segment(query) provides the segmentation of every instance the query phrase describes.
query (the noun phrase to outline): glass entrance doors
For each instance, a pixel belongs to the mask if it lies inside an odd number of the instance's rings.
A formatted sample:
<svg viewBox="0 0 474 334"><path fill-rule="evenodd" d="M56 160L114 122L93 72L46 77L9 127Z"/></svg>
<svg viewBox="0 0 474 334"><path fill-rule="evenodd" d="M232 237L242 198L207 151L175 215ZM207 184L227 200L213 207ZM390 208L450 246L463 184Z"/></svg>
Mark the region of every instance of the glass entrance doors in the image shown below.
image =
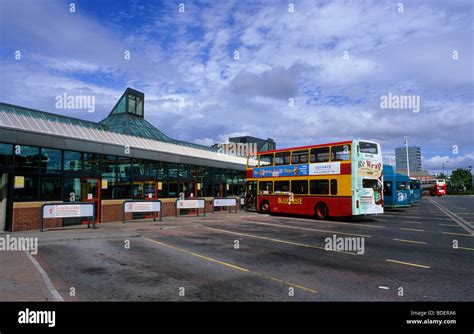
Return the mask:
<svg viewBox="0 0 474 334"><path fill-rule="evenodd" d="M100 178L81 178L80 189L81 201L86 202L91 202L95 204L96 219L96 223L100 222ZM82 220L83 223L88 221L86 220Z"/></svg>

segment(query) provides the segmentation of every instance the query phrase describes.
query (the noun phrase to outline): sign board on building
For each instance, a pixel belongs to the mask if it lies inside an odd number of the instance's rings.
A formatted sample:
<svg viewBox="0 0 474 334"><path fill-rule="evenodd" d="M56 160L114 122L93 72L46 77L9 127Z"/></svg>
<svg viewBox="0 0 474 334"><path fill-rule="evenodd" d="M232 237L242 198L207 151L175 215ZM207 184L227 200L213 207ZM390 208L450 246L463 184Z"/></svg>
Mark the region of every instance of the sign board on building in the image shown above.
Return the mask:
<svg viewBox="0 0 474 334"><path fill-rule="evenodd" d="M125 209L124 207L125 212L157 212L161 211L161 202L143 201L141 202L129 202L125 203Z"/></svg>
<svg viewBox="0 0 474 334"><path fill-rule="evenodd" d="M24 176L15 176L14 181L14 188L16 189L20 189L24 188L25 179Z"/></svg>
<svg viewBox="0 0 474 334"><path fill-rule="evenodd" d="M85 203L83 204L52 204L43 206L43 218L61 218L84 217L94 217L94 203Z"/></svg>
<svg viewBox="0 0 474 334"><path fill-rule="evenodd" d="M205 202L206 201L197 199L198 200L178 200L176 203L176 207L179 209L193 209L204 208L205 206Z"/></svg>
<svg viewBox="0 0 474 334"><path fill-rule="evenodd" d="M216 207L235 206L237 205L237 199L235 198L227 198L225 199L214 199L213 204Z"/></svg>

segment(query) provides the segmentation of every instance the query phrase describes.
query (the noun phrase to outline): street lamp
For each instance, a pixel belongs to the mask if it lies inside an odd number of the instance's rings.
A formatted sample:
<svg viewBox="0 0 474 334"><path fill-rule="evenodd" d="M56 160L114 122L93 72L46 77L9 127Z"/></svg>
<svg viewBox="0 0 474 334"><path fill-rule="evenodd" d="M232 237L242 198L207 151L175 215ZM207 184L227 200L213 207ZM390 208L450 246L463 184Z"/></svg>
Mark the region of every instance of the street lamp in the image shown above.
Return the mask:
<svg viewBox="0 0 474 334"><path fill-rule="evenodd" d="M449 163L449 160L442 163L443 172L443 176L444 175L448 176L445 174L445 162L446 164Z"/></svg>
<svg viewBox="0 0 474 334"><path fill-rule="evenodd" d="M409 138L408 136L404 136L405 140L406 154L406 162L407 172L407 176L410 177L409 165L409 161L408 146L408 138Z"/></svg>

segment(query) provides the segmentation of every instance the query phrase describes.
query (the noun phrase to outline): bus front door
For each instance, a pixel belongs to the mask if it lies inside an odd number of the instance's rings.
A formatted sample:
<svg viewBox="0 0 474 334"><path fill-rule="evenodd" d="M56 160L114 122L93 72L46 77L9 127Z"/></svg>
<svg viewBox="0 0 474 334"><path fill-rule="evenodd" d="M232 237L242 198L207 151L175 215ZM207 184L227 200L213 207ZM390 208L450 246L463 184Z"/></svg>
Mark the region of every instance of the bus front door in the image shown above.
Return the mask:
<svg viewBox="0 0 474 334"><path fill-rule="evenodd" d="M257 199L257 182L255 181L249 181L246 183L245 196L245 209L248 211L256 211Z"/></svg>

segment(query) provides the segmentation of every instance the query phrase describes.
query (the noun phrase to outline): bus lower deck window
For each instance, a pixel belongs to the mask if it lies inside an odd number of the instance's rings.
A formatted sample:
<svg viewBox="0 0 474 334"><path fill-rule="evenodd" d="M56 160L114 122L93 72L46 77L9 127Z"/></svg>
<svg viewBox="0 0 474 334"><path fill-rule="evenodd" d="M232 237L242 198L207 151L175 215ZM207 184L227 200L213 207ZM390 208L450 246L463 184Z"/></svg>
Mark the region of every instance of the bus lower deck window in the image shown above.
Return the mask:
<svg viewBox="0 0 474 334"><path fill-rule="evenodd" d="M308 181L306 180L302 180L298 181L292 181L291 184L291 192L295 194L308 194Z"/></svg>
<svg viewBox="0 0 474 334"><path fill-rule="evenodd" d="M332 179L330 183L331 189L331 194L333 195L337 195L337 181L336 179Z"/></svg>
<svg viewBox="0 0 474 334"><path fill-rule="evenodd" d="M311 180L310 183L310 193L313 194L328 195L329 193L329 180Z"/></svg>

